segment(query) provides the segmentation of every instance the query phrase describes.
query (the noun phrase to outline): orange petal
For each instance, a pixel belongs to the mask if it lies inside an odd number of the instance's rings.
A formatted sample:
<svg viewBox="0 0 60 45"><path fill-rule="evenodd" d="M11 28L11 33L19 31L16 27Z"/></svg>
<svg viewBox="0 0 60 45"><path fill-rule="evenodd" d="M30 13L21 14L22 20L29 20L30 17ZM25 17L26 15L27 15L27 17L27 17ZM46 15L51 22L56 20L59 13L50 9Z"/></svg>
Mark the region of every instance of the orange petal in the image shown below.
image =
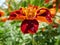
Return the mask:
<svg viewBox="0 0 60 45"><path fill-rule="evenodd" d="M54 17L56 13L56 8L51 8L50 10L52 18L53 17Z"/></svg>
<svg viewBox="0 0 60 45"><path fill-rule="evenodd" d="M4 15L6 13L4 11L0 10L0 17Z"/></svg>
<svg viewBox="0 0 60 45"><path fill-rule="evenodd" d="M36 19L42 22L45 22L49 24L52 22L48 22L48 19L47 21L46 17L41 16L37 16L37 18Z"/></svg>
<svg viewBox="0 0 60 45"><path fill-rule="evenodd" d="M1 19L2 22L6 22L8 19L4 17L2 18Z"/></svg>
<svg viewBox="0 0 60 45"><path fill-rule="evenodd" d="M40 15L46 12L46 8L44 6L43 9L40 10L40 8L37 12L37 15Z"/></svg>
<svg viewBox="0 0 60 45"><path fill-rule="evenodd" d="M40 10L40 14L42 14L47 11L45 10Z"/></svg>
<svg viewBox="0 0 60 45"><path fill-rule="evenodd" d="M14 19L17 20L23 20L27 17L25 16L18 16Z"/></svg>

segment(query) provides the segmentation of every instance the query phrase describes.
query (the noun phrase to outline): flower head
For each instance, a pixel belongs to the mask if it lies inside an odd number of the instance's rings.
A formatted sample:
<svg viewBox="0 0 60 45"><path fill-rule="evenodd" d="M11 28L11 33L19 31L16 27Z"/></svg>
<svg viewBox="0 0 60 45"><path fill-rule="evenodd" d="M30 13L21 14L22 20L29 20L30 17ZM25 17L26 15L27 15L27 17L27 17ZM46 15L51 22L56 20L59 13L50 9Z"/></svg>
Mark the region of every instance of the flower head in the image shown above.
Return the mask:
<svg viewBox="0 0 60 45"><path fill-rule="evenodd" d="M23 8L23 7L18 10L11 12L10 15L9 19L14 20L23 20L21 26L21 31L25 34L29 33L32 34L36 33L38 29L39 23L40 22L45 22L49 24L52 23L52 16L50 10L46 8L41 8L37 6L28 5L30 6ZM39 21L39 22L38 23L38 21Z"/></svg>

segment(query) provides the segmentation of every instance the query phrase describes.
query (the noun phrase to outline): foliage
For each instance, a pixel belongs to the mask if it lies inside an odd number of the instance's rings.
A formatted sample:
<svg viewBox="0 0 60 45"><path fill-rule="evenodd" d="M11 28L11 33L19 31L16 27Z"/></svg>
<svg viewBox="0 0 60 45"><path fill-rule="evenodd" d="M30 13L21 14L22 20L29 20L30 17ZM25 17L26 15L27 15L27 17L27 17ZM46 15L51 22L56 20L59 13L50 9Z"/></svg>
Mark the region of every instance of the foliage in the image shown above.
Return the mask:
<svg viewBox="0 0 60 45"><path fill-rule="evenodd" d="M39 31L35 34L33 35L27 34L23 34L20 29L21 21L12 21L8 20L5 22L0 22L0 45L60 45L60 24L55 23L55 22L52 24L45 26L42 24L42 27L43 25L45 29L43 32L41 27L40 29L39 27ZM47 4L43 1L45 0L23 0L19 1L13 0L9 0L5 2L6 5L7 3L8 7L7 9L3 9L5 12L5 16L8 17L10 12L18 9L21 7L25 7L29 5L30 4L42 7L44 6L48 8L53 4L51 3ZM58 26L57 28L53 28L53 24L59 25Z"/></svg>

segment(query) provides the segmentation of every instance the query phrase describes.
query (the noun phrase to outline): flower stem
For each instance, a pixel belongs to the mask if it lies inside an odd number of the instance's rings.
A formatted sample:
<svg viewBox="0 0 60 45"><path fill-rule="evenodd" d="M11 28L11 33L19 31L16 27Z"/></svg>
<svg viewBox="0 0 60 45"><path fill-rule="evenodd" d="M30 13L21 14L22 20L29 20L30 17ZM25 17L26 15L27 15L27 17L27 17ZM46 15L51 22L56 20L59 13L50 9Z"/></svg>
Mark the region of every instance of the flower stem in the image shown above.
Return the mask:
<svg viewBox="0 0 60 45"><path fill-rule="evenodd" d="M32 45L34 45L34 38L32 34Z"/></svg>
<svg viewBox="0 0 60 45"><path fill-rule="evenodd" d="M37 44L34 39L33 35L31 35L32 39L32 45L37 45Z"/></svg>

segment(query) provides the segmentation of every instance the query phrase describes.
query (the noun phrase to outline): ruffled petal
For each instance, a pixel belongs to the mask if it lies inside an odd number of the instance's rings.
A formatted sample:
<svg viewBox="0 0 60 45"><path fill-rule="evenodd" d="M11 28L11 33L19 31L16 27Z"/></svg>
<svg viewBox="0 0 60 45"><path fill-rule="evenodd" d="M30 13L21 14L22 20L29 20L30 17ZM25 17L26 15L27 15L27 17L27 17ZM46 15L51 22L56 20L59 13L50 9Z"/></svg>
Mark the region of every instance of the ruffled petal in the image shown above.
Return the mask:
<svg viewBox="0 0 60 45"><path fill-rule="evenodd" d="M42 8L38 10L39 12L36 14L37 16L36 16L37 18L36 19L44 22L49 22L49 23L52 23L52 17L51 17L51 14L50 11L47 9L46 8ZM42 13L41 12L42 12ZM41 13L41 14L40 14Z"/></svg>
<svg viewBox="0 0 60 45"><path fill-rule="evenodd" d="M9 20L24 20L26 17L22 10L22 9L18 10L17 10L10 13Z"/></svg>
<svg viewBox="0 0 60 45"><path fill-rule="evenodd" d="M49 21L45 18L47 17L40 16L37 16L36 20L38 20L40 22L45 22L49 24L51 22L47 22Z"/></svg>
<svg viewBox="0 0 60 45"><path fill-rule="evenodd" d="M21 25L21 31L25 34L29 33L32 34L36 33L38 29L38 25L39 25L37 20L24 20Z"/></svg>

